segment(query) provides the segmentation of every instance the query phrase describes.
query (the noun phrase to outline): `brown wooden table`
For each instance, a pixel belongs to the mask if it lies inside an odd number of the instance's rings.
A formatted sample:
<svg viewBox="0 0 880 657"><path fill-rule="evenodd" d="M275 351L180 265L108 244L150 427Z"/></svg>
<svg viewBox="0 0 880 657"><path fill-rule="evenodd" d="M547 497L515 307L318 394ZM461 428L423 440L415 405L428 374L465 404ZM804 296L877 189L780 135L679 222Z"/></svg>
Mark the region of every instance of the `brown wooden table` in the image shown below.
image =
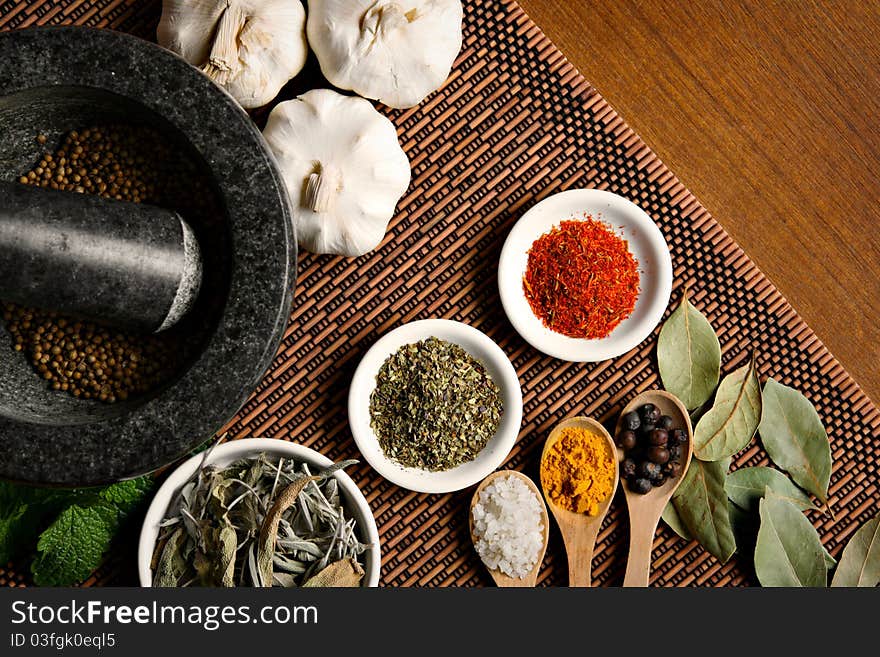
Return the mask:
<svg viewBox="0 0 880 657"><path fill-rule="evenodd" d="M880 3L845 0L810 2L747 0L700 0L675 4L657 0L519 0L534 20L752 257L875 402L880 400L880 126Z"/></svg>

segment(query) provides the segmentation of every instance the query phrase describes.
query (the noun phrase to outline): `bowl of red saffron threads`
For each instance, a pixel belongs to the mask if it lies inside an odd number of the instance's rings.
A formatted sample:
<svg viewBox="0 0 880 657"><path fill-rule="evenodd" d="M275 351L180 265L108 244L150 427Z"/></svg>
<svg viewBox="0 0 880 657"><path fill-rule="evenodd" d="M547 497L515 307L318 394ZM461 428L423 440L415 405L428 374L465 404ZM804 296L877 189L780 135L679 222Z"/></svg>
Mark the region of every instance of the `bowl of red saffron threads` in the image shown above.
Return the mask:
<svg viewBox="0 0 880 657"><path fill-rule="evenodd" d="M642 343L658 325L668 304L672 286L672 265L670 253L663 234L647 213L626 198L604 190L579 189L560 192L537 203L520 218L509 234L502 249L498 270L499 293L506 315L520 336L541 352L562 360L577 362L596 362L620 356Z"/></svg>

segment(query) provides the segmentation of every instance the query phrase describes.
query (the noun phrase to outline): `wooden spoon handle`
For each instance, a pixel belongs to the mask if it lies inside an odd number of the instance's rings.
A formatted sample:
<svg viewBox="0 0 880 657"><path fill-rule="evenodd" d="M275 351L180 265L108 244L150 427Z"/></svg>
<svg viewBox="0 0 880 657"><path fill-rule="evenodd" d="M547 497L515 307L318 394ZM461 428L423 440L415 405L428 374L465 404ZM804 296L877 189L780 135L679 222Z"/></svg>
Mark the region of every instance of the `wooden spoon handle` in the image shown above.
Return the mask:
<svg viewBox="0 0 880 657"><path fill-rule="evenodd" d="M570 532L566 542L569 570L569 587L591 587L591 565L600 523L596 522L588 526L577 528Z"/></svg>
<svg viewBox="0 0 880 657"><path fill-rule="evenodd" d="M652 523L634 519L630 514L630 544L626 570L623 585L625 587L647 587L649 582L649 576L651 565L651 556L654 536L659 519Z"/></svg>
<svg viewBox="0 0 880 657"><path fill-rule="evenodd" d="M570 553L568 557L569 567L569 587L591 587L591 572L592 550L588 553L574 554Z"/></svg>

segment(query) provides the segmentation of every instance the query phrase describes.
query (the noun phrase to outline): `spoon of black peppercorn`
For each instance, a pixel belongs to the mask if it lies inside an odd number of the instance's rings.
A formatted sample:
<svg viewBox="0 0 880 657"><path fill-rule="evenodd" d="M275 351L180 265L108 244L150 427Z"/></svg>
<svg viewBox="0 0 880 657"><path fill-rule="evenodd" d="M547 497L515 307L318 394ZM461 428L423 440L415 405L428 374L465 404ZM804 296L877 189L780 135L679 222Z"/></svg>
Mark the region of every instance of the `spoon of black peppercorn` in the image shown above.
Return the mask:
<svg viewBox="0 0 880 657"><path fill-rule="evenodd" d="M661 390L650 390L637 395L624 409L617 423L615 434L621 468L621 482L628 508L630 524L630 546L623 585L629 587L647 587L649 580L653 539L663 511L684 477L692 457L693 433L689 415L683 404L675 395Z"/></svg>

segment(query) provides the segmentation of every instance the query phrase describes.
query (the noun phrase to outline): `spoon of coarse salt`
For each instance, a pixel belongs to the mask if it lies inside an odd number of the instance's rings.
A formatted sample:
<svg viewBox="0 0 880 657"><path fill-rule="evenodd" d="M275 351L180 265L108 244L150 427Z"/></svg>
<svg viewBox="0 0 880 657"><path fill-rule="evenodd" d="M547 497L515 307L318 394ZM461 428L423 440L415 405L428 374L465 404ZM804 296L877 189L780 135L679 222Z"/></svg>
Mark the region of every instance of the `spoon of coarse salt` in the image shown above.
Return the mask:
<svg viewBox="0 0 880 657"><path fill-rule="evenodd" d="M559 526L565 546L568 560L570 587L590 587L592 559L598 534L609 508L618 484L619 474L616 447L610 435L601 423L589 417L577 416L565 420L556 425L546 440L541 457L541 472L544 473L544 464L554 443L561 438L563 430L569 427L583 429L605 440L609 449L608 453L614 465L614 472L608 496L598 506L596 515L575 512L562 507L552 501L546 482L542 479L542 487L549 506Z"/></svg>
<svg viewBox="0 0 880 657"><path fill-rule="evenodd" d="M481 494L489 485L503 480L507 478L513 478L525 484L530 492L534 495L540 510L540 544L534 558L534 566L520 577L510 575L497 568L490 567L482 557L483 562L498 587L534 587L536 583L547 545L549 528L549 517L541 493L529 477L519 472L511 470L501 470L488 475L476 489L470 504L469 515L469 524L472 541L479 555L478 543L485 539L475 527L475 508L484 506L486 502L481 500Z"/></svg>
<svg viewBox="0 0 880 657"><path fill-rule="evenodd" d="M624 416L646 404L652 404L658 408L661 414L672 418L674 428L684 430L687 438L681 458L681 470L677 476L669 478L662 485L643 495L630 489L627 481L621 483L627 504L630 523L630 544L623 586L628 587L648 587L654 536L662 513L682 481L691 462L693 450L693 432L689 414L681 401L673 394L658 389L640 393L623 409L617 423L614 435L620 435ZM618 458L621 463L626 457L623 449L618 447Z"/></svg>

